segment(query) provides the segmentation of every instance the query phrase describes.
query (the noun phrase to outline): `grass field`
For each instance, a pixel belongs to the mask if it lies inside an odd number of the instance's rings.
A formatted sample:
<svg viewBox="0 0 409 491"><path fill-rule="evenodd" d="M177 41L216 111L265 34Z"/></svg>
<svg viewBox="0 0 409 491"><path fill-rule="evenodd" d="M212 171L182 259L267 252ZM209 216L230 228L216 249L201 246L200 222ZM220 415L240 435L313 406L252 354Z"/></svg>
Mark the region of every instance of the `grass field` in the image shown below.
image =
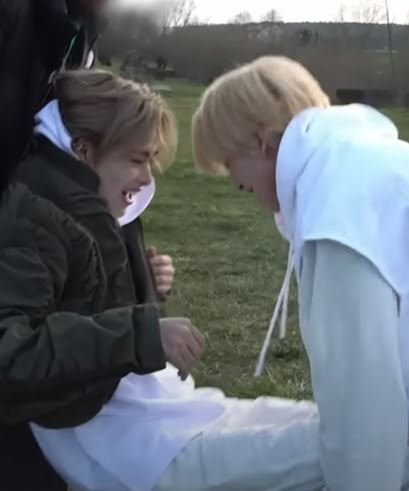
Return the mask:
<svg viewBox="0 0 409 491"><path fill-rule="evenodd" d="M263 377L255 380L252 376L256 361L283 277L286 264L287 246L276 233L272 217L263 213L253 197L239 192L226 180L211 178L198 174L192 164L190 138L190 120L201 91L200 87L174 81L169 101L177 115L180 129L180 146L176 163L166 174L158 178L158 190L155 200L144 217L147 243L156 246L161 251L172 255L177 266L177 280L172 299L167 307L169 315L189 316L207 337L207 349L203 361L195 373L197 384L218 386L233 396L251 397L263 394L296 398L311 398L308 363L299 337L297 325L297 302L294 285L289 306L290 330L287 339L274 345L268 359L268 367ZM403 111L392 111L391 115L400 127L403 135L409 139L409 115Z"/></svg>

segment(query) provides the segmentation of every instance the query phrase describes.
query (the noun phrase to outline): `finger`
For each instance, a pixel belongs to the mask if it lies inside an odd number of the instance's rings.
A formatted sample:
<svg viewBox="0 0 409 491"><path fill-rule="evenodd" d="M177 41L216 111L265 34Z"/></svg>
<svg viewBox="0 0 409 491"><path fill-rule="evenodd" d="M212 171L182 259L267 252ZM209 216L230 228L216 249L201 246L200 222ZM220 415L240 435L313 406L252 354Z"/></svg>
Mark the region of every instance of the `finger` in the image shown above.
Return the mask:
<svg viewBox="0 0 409 491"><path fill-rule="evenodd" d="M161 276L155 275L155 280L157 287L161 286L166 287L172 286L172 285L174 281L174 276L172 275Z"/></svg>
<svg viewBox="0 0 409 491"><path fill-rule="evenodd" d="M202 347L194 337L192 334L188 347L190 353L194 358L197 362L201 357L203 352L203 348Z"/></svg>
<svg viewBox="0 0 409 491"><path fill-rule="evenodd" d="M205 338L195 326L191 325L191 331L192 335L203 351L205 344Z"/></svg>
<svg viewBox="0 0 409 491"><path fill-rule="evenodd" d="M194 355L192 354L187 346L181 348L179 354L179 358L183 364L182 368L183 370L188 371L195 365L197 360L196 359Z"/></svg>
<svg viewBox="0 0 409 491"><path fill-rule="evenodd" d="M151 256L151 264L156 266L171 267L173 268L173 261L171 257L170 256L158 255L154 255L156 256Z"/></svg>
<svg viewBox="0 0 409 491"><path fill-rule="evenodd" d="M154 275L155 279L157 285L162 284L169 283L173 284L174 280L175 275L170 272L169 272L165 274L159 274L158 272L154 271Z"/></svg>
<svg viewBox="0 0 409 491"><path fill-rule="evenodd" d="M180 371L184 373L187 371L187 364L186 362L180 354L178 354L173 357L171 361L172 365L173 365Z"/></svg>
<svg viewBox="0 0 409 491"><path fill-rule="evenodd" d="M157 255L157 251L155 247L149 247L146 252L147 252L147 256L151 259L152 259Z"/></svg>
<svg viewBox="0 0 409 491"><path fill-rule="evenodd" d="M188 379L189 375L189 372L184 370L179 370L178 372L178 376L179 376L182 382L184 382Z"/></svg>
<svg viewBox="0 0 409 491"><path fill-rule="evenodd" d="M167 296L170 295L171 291L172 291L172 287L170 286L157 286L156 289L158 294L163 296Z"/></svg>
<svg viewBox="0 0 409 491"><path fill-rule="evenodd" d="M159 277L168 277L173 278L175 275L175 271L173 267L171 266L153 266L153 270L156 276Z"/></svg>

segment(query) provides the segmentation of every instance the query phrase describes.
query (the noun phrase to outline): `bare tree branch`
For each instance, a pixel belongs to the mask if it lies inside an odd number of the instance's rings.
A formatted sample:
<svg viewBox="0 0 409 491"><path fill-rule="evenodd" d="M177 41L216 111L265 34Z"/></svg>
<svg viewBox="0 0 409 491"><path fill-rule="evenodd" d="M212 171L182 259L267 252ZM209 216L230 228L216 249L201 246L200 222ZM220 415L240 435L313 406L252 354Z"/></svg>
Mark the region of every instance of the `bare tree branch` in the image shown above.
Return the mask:
<svg viewBox="0 0 409 491"><path fill-rule="evenodd" d="M283 20L282 18L276 9L272 8L264 15L262 16L261 21L264 22L272 22L270 23L282 22Z"/></svg>
<svg viewBox="0 0 409 491"><path fill-rule="evenodd" d="M196 10L196 6L194 0L165 0L159 3L159 8L160 22L164 31L168 31L175 27L183 27L197 21L194 16Z"/></svg>
<svg viewBox="0 0 409 491"><path fill-rule="evenodd" d="M360 1L350 6L345 3L342 4L334 18L335 22L351 22L371 24L386 22L386 11L384 2L380 0L360 0Z"/></svg>
<svg viewBox="0 0 409 491"><path fill-rule="evenodd" d="M242 11L235 15L231 21L232 23L237 24L247 24L252 22L252 18L251 14L247 11Z"/></svg>

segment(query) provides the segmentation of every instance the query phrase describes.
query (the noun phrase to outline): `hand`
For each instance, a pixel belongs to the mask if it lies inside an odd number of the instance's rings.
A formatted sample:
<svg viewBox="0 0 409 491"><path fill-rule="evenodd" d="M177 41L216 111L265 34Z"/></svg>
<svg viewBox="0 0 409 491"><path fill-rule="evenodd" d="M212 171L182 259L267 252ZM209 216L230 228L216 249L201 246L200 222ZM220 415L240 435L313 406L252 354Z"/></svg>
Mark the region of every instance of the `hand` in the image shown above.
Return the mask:
<svg viewBox="0 0 409 491"><path fill-rule="evenodd" d="M162 342L166 360L177 368L183 373L188 373L194 367L201 357L204 349L204 339L198 330L194 327L189 319L181 318L164 318L160 320L160 330Z"/></svg>
<svg viewBox="0 0 409 491"><path fill-rule="evenodd" d="M175 269L173 265L172 257L165 255L157 255L156 248L149 248L147 252L153 272L155 280L157 292L161 295L168 295L172 288L174 280L175 274Z"/></svg>

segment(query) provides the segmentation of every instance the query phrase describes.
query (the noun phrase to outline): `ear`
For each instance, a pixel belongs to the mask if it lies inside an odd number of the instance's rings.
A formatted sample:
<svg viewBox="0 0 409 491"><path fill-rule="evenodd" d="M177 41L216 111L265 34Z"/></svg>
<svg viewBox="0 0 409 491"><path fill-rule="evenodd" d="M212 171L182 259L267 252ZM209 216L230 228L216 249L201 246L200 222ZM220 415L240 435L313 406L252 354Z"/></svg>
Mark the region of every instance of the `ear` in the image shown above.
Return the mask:
<svg viewBox="0 0 409 491"><path fill-rule="evenodd" d="M268 145L265 133L266 132L260 131L256 133L256 137L258 149L261 153L263 157L267 157L269 153L268 149L269 145Z"/></svg>
<svg viewBox="0 0 409 491"><path fill-rule="evenodd" d="M278 132L269 132L265 130L260 132L257 137L259 143L259 147L263 157L269 160L277 158L278 151L281 140L283 134Z"/></svg>
<svg viewBox="0 0 409 491"><path fill-rule="evenodd" d="M95 160L94 158L95 154L93 146L91 142L87 138L83 137L79 137L75 139L74 138L71 145L73 150L78 157L80 161L92 167L96 166L95 165Z"/></svg>

